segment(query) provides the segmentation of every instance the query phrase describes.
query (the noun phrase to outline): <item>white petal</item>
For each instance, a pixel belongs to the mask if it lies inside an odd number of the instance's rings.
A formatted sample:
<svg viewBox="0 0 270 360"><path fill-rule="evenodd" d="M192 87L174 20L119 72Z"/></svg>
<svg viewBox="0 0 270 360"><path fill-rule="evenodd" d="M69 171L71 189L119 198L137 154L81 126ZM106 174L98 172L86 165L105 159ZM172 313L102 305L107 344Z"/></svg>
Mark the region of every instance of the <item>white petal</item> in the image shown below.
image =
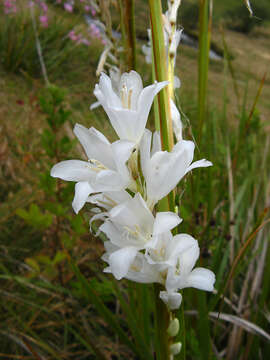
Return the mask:
<svg viewBox="0 0 270 360"><path fill-rule="evenodd" d="M171 99L170 98L171 116L172 116L173 130L177 140L178 141L182 140L182 126L181 117L179 112L173 100Z"/></svg>
<svg viewBox="0 0 270 360"><path fill-rule="evenodd" d="M95 173L93 172L91 164L85 161L75 160L67 160L59 163L53 166L51 170L51 176L54 177L60 178L67 181L88 181L94 178L95 177Z"/></svg>
<svg viewBox="0 0 270 360"><path fill-rule="evenodd" d="M161 147L161 142L160 133L159 131L155 131L153 137L153 142L152 146L151 155L152 156L157 152L162 150Z"/></svg>
<svg viewBox="0 0 270 360"><path fill-rule="evenodd" d="M109 258L110 254L118 250L120 248L116 246L109 241L105 241L104 243L104 247L106 251L102 256L101 259L106 262L109 263ZM108 271L103 271L106 272Z"/></svg>
<svg viewBox="0 0 270 360"><path fill-rule="evenodd" d="M111 145L105 136L99 131L92 127L88 129L83 126L77 123L74 128L74 132L77 137L82 145L87 155L88 159L94 159L100 161L102 164L111 169L115 169L114 161L112 155L111 149Z"/></svg>
<svg viewBox="0 0 270 360"><path fill-rule="evenodd" d="M93 110L101 105L102 104L98 101L93 103L92 103L90 107L90 110Z"/></svg>
<svg viewBox="0 0 270 360"><path fill-rule="evenodd" d="M84 205L89 195L89 194L93 192L93 189L88 182L77 182L75 186L75 195L72 204L73 210L74 208L75 213L78 213Z"/></svg>
<svg viewBox="0 0 270 360"><path fill-rule="evenodd" d="M87 201L93 204L97 204L97 205L106 209L106 210L110 210L113 207L118 205L131 199L131 197L128 192L127 192L123 190L121 191L116 191L104 192L90 196Z"/></svg>
<svg viewBox="0 0 270 360"><path fill-rule="evenodd" d="M169 231L179 224L181 221L180 217L176 214L172 212L160 212L156 214L156 217L154 223L153 232L153 236Z"/></svg>
<svg viewBox="0 0 270 360"><path fill-rule="evenodd" d="M213 291L214 289L215 278L215 274L211 271L207 269L203 268L195 268L190 274L187 278L186 283L187 287L192 287L203 290L208 291Z"/></svg>
<svg viewBox="0 0 270 360"><path fill-rule="evenodd" d="M195 168L202 167L208 167L214 165L211 162L205 159L202 159L194 162L187 168L185 173L187 173L193 169Z"/></svg>
<svg viewBox="0 0 270 360"><path fill-rule="evenodd" d="M121 107L121 102L119 98L114 91L112 87L111 79L104 73L102 73L100 77L99 85L96 85L96 87L94 93L103 106L105 102L107 106L112 106ZM101 94L99 92L100 90ZM102 95L102 96L99 95L103 94Z"/></svg>
<svg viewBox="0 0 270 360"><path fill-rule="evenodd" d="M180 256L180 255L186 251L191 248L198 247L198 243L196 239L195 239L191 236L187 234L179 234L175 236L174 236L172 240L168 245L168 256L171 257L175 258Z"/></svg>
<svg viewBox="0 0 270 360"><path fill-rule="evenodd" d="M125 182L121 175L115 171L109 170L103 170L98 173L96 177L96 181L95 186L96 192L101 191L119 191L123 189L127 186L127 181Z"/></svg>
<svg viewBox="0 0 270 360"><path fill-rule="evenodd" d="M196 261L198 260L200 251L199 252L199 247L197 241L194 244L194 245L188 248L183 252L181 253L180 258L180 272L181 276L186 277L192 270L195 265Z"/></svg>
<svg viewBox="0 0 270 360"><path fill-rule="evenodd" d="M120 140L115 142L112 144L112 149L113 155L117 170L122 176L125 181L128 182L130 181L130 174L128 169L126 165L126 163L130 157L133 149L135 145L135 143L128 141L124 140Z"/></svg>
<svg viewBox="0 0 270 360"><path fill-rule="evenodd" d="M142 171L145 177L147 175L149 167L150 159L150 152L151 146L152 132L147 129L145 129L143 136L140 143L140 158Z"/></svg>
<svg viewBox="0 0 270 360"><path fill-rule="evenodd" d="M126 244L125 240L122 236L122 234L116 226L109 221L105 221L100 227L99 230L106 234L107 238L116 246L120 247L124 247Z"/></svg>
<svg viewBox="0 0 270 360"><path fill-rule="evenodd" d="M138 99L138 103L137 110L139 114L138 118L140 123L138 123L138 126L144 130L148 117L154 98L161 89L168 85L168 81L164 81L162 82L156 83L152 85L148 86L142 90Z"/></svg>
<svg viewBox="0 0 270 360"><path fill-rule="evenodd" d="M139 122L139 113L136 111L119 107L120 108L108 108L106 112L113 127L119 138L123 140L127 140L132 142L139 143L145 127L145 123Z"/></svg>
<svg viewBox="0 0 270 360"><path fill-rule="evenodd" d="M90 232L92 232L92 223L97 220L100 220L105 221L107 217L107 212L100 212L96 214L97 215L92 216L89 222L90 228ZM96 237L99 236L101 229L100 231L100 227L95 234ZM93 209L90 210L93 212ZM99 208L98 210L100 210Z"/></svg>
<svg viewBox="0 0 270 360"><path fill-rule="evenodd" d="M184 175L186 168L189 164L185 151L174 152L169 153L165 151L155 153L151 159L150 168L147 175L146 179L147 187L147 193L148 197L152 199L156 202L167 195L171 191L173 190Z"/></svg>
<svg viewBox="0 0 270 360"><path fill-rule="evenodd" d="M117 280L119 280L126 276L131 265L136 255L138 250L136 248L132 247L125 247L121 249L116 251L109 256L109 262L111 270L111 271Z"/></svg>
<svg viewBox="0 0 270 360"><path fill-rule="evenodd" d="M124 226L132 227L135 226L139 228L141 232L147 234L152 233L153 224L154 222L154 218L152 214L146 205L144 200L138 192L133 198L125 203L119 205L113 208L110 212L110 218L115 222Z"/></svg>
<svg viewBox="0 0 270 360"><path fill-rule="evenodd" d="M162 282L159 272L152 266L148 264L144 255L144 254L138 252L136 257L133 262L126 276L125 276L127 279L141 283L147 283Z"/></svg>
<svg viewBox="0 0 270 360"><path fill-rule="evenodd" d="M161 291L159 295L159 296L164 303L168 306L170 310L175 310L179 308L181 304L182 300L182 296L181 294L177 292L173 292Z"/></svg>
<svg viewBox="0 0 270 360"><path fill-rule="evenodd" d="M122 74L119 87L119 91L120 91L124 88L126 92L128 97L130 97L130 100L131 104L130 109L135 110L137 110L137 104L139 95L141 92L143 88L142 80L140 76L137 72L132 70L128 73L124 73Z"/></svg>

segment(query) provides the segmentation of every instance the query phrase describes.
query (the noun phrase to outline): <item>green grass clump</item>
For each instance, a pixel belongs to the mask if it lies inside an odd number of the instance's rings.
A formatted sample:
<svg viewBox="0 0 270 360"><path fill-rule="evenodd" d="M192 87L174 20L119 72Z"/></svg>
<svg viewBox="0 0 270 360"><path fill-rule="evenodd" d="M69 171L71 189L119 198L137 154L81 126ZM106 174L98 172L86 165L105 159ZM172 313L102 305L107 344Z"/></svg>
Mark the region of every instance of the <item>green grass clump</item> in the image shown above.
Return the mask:
<svg viewBox="0 0 270 360"><path fill-rule="evenodd" d="M68 34L74 27L78 30L84 31L83 18L71 18L63 12L58 13L49 13L49 25L46 29L40 24L36 13L37 33L38 39L41 46L42 54L47 71L50 75L52 81L60 77L65 73L80 71L83 63L89 65L91 52L88 47L82 44L76 44L69 39ZM0 15L0 25L1 29L0 36L0 54L2 67L7 71L15 73L24 73L33 78L38 78L42 76L40 61L37 49L37 41L34 30L31 15L29 9L21 9L18 13L8 16Z"/></svg>

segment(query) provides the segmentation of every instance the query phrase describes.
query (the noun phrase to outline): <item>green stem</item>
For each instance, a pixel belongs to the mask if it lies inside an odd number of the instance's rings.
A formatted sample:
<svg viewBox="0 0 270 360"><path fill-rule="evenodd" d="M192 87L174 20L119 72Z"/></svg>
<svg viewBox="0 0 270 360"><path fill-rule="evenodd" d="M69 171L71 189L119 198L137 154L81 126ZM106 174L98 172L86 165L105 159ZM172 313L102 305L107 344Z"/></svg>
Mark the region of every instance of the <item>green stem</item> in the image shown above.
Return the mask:
<svg viewBox="0 0 270 360"><path fill-rule="evenodd" d="M158 82L168 80L168 72L166 54L164 39L162 15L162 8L160 0L149 0L151 27L152 53L153 78ZM156 356L157 360L167 360L171 359L170 352L170 344L171 340L168 335L167 331L170 318L170 314L166 306L159 297L159 294L162 289L161 285L155 283L154 288L155 314L155 322ZM173 144L173 137L172 122L169 103L169 88L167 87L158 93L157 104L155 114L155 119L156 129L160 130L162 149L167 151L171 151ZM170 211L174 212L174 194L172 191L168 196L160 201L158 205L159 211ZM185 330L183 326L183 334L185 334Z"/></svg>
<svg viewBox="0 0 270 360"><path fill-rule="evenodd" d="M150 15L151 25L151 33L153 56L153 62L155 74L154 78L159 82L168 80L168 76L165 46L164 41L163 27L162 16L162 8L160 0L149 0ZM169 94L168 87L166 87L158 93L158 98L159 118L160 122L160 126L162 149L169 151L173 148L173 138L172 123L169 104Z"/></svg>
<svg viewBox="0 0 270 360"><path fill-rule="evenodd" d="M169 338L167 330L169 325L169 313L166 306L163 302L159 297L159 294L162 289L161 284L154 284L154 290L155 312L155 327L156 347L155 351L157 360L170 360L169 343Z"/></svg>

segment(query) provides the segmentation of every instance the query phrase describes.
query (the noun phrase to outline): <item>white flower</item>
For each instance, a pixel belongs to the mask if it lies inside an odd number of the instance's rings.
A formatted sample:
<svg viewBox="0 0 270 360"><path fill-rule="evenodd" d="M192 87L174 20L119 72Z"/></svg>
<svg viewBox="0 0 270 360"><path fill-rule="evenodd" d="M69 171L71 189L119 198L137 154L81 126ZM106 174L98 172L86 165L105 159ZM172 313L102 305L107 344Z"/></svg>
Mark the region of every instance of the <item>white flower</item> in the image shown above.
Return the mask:
<svg viewBox="0 0 270 360"><path fill-rule="evenodd" d="M106 112L114 129L118 135L120 139L128 140L137 143L139 142L143 134L152 103L155 96L158 92L168 84L166 81L154 84L143 88L141 77L136 71L130 71L132 72L122 74L117 94L113 88L111 79L106 74L102 73L100 79L99 84L96 84L94 93Z"/></svg>
<svg viewBox="0 0 270 360"><path fill-rule="evenodd" d="M138 192L135 197L111 209L107 214L108 218L100 227L99 230L105 233L112 244L116 247L116 251L112 252L108 258L108 262L110 266L110 270L117 279L120 279L126 276L130 267L139 251L145 249L149 246L153 246L156 241L156 237L163 232L167 232L179 224L182 220L175 213L169 212L161 212L156 214L155 218Z"/></svg>
<svg viewBox="0 0 270 360"><path fill-rule="evenodd" d="M63 161L55 165L51 170L51 176L60 178L67 181L74 181L78 183L75 186L75 196L72 204L76 214L83 207L90 194L103 191L119 191L134 185L128 169L126 163L130 156L135 145L134 143L122 140L117 141L111 144L104 135L92 127L88 129L81 125L76 124L74 130L75 134L81 143L88 158L88 161L74 160Z"/></svg>
<svg viewBox="0 0 270 360"><path fill-rule="evenodd" d="M191 170L198 167L207 167L212 165L212 163L204 159L192 163L194 152L194 142L182 140L175 144L171 152L161 151L160 141L158 133L154 134L153 139L152 152L151 149L151 141L152 135L150 131L146 129L140 145L141 166L146 184L147 198L147 205L151 208L161 199L174 189L180 180Z"/></svg>
<svg viewBox="0 0 270 360"><path fill-rule="evenodd" d="M155 267L149 264L146 259L143 253L137 252L136 256L131 264L125 276L125 278L135 282L142 283L162 283L162 278L159 272L155 268ZM104 243L106 253L101 258L109 264L109 266L103 270L105 271L103 272L115 274L111 265L110 256L119 249L118 247L114 245L109 241ZM124 257L122 255L119 259L118 267L126 266L126 262Z"/></svg>
<svg viewBox="0 0 270 360"><path fill-rule="evenodd" d="M121 239L126 242L126 246L122 246L123 242L116 240L120 235L116 227L110 229L106 233L111 240L105 243L106 252L103 256L103 260L110 264L104 271L113 274L117 279L126 278L133 281L141 283L161 283L165 288L159 295L162 300L171 310L175 310L181 305L182 297L178 290L191 287L212 292L214 288L215 276L213 272L204 268L193 268L199 256L199 248L197 240L187 234L180 234L173 237L170 231L165 229L163 224L162 230L155 235L152 240L149 240L144 247L145 253L139 252L142 248L143 244L140 249L135 244L136 241L131 244L131 239ZM166 226L168 228L173 226Z"/></svg>
<svg viewBox="0 0 270 360"><path fill-rule="evenodd" d="M161 298L172 308L171 306L176 306L177 299L176 294L178 290L191 287L207 291L214 291L215 276L213 272L207 269L198 267L194 269L195 264L199 257L199 248L197 240L187 234L181 234L174 236L173 241L169 242L168 245L169 249L167 251L169 255L169 259L174 265L168 267L167 275L165 285L167 291L162 293Z"/></svg>
<svg viewBox="0 0 270 360"><path fill-rule="evenodd" d="M175 292L161 291L159 295L159 296L164 303L168 306L170 310L175 310L179 308L181 304L182 300L182 296L179 292Z"/></svg>

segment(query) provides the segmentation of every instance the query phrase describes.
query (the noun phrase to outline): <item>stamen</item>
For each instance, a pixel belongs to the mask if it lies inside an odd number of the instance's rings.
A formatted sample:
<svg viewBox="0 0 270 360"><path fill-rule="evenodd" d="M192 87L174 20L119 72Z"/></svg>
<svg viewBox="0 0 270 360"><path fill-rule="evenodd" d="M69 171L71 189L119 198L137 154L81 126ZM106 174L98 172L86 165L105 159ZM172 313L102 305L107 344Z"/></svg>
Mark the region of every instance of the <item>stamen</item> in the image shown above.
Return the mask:
<svg viewBox="0 0 270 360"><path fill-rule="evenodd" d="M91 169L92 170L96 172L100 172L101 170L105 170L107 169L102 163L95 159L90 159L89 160L88 159L89 165L93 165L91 167L89 166Z"/></svg>
<svg viewBox="0 0 270 360"><path fill-rule="evenodd" d="M131 109L131 104L132 94L132 90L131 88L128 92L128 109Z"/></svg>
<svg viewBox="0 0 270 360"><path fill-rule="evenodd" d="M120 97L123 108L128 108L127 99L127 88L125 84L124 83L120 92Z"/></svg>

